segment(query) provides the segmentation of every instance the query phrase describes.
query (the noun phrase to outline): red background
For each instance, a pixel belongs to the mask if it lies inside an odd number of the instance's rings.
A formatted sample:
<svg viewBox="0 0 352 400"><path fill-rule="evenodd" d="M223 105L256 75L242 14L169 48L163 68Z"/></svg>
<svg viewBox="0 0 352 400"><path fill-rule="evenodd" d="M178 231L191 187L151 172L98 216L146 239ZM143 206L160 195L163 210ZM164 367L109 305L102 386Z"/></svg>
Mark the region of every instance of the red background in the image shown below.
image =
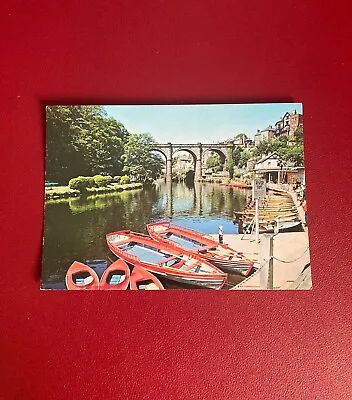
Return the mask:
<svg viewBox="0 0 352 400"><path fill-rule="evenodd" d="M7 1L1 6L1 158L1 225L2 263L1 314L2 368L0 390L4 399L180 399L219 399L230 398L253 399L351 399L351 242L350 238L351 206L351 108L351 25L345 2L307 2L215 1L57 1L41 1ZM95 104L221 102L262 102L266 101L295 101L304 103L306 158L310 223L310 239L314 289L306 292L248 292L176 291L161 293L131 293L40 291L39 284L43 215L44 147L44 104L49 103L91 103Z"/></svg>

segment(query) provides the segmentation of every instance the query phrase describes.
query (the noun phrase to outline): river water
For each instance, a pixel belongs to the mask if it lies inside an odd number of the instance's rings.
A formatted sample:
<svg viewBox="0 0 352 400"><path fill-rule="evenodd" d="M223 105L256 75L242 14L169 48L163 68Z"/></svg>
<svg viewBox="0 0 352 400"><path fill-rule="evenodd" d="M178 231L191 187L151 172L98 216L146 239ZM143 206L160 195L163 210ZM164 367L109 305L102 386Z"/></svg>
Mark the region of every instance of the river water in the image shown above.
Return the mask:
<svg viewBox="0 0 352 400"><path fill-rule="evenodd" d="M55 289L65 288L65 275L68 268L74 260L85 262L93 267L100 276L103 272L112 256L108 249L105 239L106 233L123 229L129 229L146 233L146 224L155 221L169 219L178 224L208 233L217 233L219 224L223 226L225 234L237 233L237 226L232 222L236 211L241 211L245 207L247 192L209 183L196 183L189 185L185 183L167 183L159 180L156 185L148 188L103 195L99 195L47 202L45 206L45 219L42 282L42 288Z"/></svg>

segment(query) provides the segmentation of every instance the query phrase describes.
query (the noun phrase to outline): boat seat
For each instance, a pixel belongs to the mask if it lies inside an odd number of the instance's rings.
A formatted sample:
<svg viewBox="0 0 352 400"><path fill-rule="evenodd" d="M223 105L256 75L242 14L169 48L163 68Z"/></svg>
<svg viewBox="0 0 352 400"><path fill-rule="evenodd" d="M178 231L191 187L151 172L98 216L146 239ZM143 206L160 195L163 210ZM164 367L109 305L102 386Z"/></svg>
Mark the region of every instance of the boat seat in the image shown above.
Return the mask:
<svg viewBox="0 0 352 400"><path fill-rule="evenodd" d="M75 284L79 286L82 286L87 285L93 282L94 280L95 279L91 276L87 276L89 277L83 279L81 278L76 279Z"/></svg>
<svg viewBox="0 0 352 400"><path fill-rule="evenodd" d="M110 279L109 285L110 284L111 285L116 285L122 281L122 276L118 274L114 274Z"/></svg>

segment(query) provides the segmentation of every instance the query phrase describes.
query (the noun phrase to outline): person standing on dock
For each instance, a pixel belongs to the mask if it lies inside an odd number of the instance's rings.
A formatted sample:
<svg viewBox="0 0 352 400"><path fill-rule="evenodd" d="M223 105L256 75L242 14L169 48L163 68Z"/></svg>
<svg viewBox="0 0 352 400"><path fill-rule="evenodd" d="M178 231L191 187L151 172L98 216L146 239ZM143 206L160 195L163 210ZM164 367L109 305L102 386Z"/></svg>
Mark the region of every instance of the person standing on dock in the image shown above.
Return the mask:
<svg viewBox="0 0 352 400"><path fill-rule="evenodd" d="M219 225L219 232L218 230L219 234L219 243L222 244L223 244L223 234L224 234L223 230L223 226L221 225Z"/></svg>
<svg viewBox="0 0 352 400"><path fill-rule="evenodd" d="M238 227L238 232L239 234L243 234L244 233L243 230L243 218L244 217L240 216L237 221Z"/></svg>

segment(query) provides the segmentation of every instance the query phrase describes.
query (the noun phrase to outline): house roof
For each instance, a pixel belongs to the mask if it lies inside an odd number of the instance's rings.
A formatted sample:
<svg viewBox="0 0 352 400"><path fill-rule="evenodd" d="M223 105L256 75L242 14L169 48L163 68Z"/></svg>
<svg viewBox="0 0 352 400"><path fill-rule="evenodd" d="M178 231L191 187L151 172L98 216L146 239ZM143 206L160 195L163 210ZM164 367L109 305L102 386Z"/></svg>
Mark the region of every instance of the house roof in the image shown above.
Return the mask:
<svg viewBox="0 0 352 400"><path fill-rule="evenodd" d="M255 163L257 164L261 163L271 158L280 159L280 158L276 152L273 152L268 155L264 156L259 160Z"/></svg>
<svg viewBox="0 0 352 400"><path fill-rule="evenodd" d="M261 132L270 131L275 131L275 130L270 124L269 126L262 130Z"/></svg>

